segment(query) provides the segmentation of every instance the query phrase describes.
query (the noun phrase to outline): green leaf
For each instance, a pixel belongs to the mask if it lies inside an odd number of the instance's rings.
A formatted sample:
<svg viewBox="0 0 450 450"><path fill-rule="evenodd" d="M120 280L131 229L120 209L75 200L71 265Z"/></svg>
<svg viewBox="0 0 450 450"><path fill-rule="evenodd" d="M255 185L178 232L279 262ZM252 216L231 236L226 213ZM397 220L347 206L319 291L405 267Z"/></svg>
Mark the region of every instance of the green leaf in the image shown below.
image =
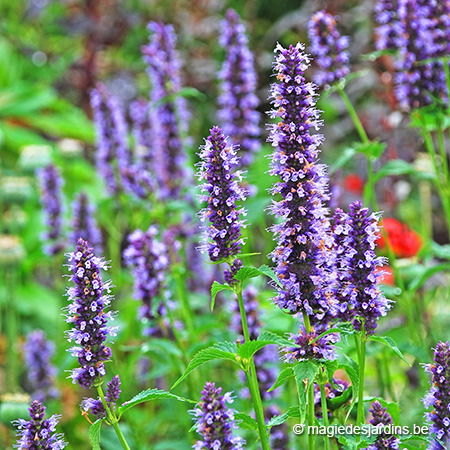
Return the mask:
<svg viewBox="0 0 450 450"><path fill-rule="evenodd" d="M331 166L329 170L329 174L332 175L338 170L352 160L356 153L356 150L353 148L346 148L341 152L339 157L336 160Z"/></svg>
<svg viewBox="0 0 450 450"><path fill-rule="evenodd" d="M247 430L253 430L258 431L258 425L255 419L248 415L244 413L236 413L235 416L236 422L238 426L242 429Z"/></svg>
<svg viewBox="0 0 450 450"><path fill-rule="evenodd" d="M425 282L431 277L437 273L441 272L446 271L450 268L450 263L442 263L434 266L428 269L423 273L421 277L414 279L410 285L408 286L408 290L413 291L415 291L421 287L422 287Z"/></svg>
<svg viewBox="0 0 450 450"><path fill-rule="evenodd" d="M341 364L340 367L344 369L348 375L350 379L352 387L352 393L354 393L350 406L347 412L346 419L347 420L357 400L357 396L356 393L358 392L359 388L359 376L358 372L352 365L348 364Z"/></svg>
<svg viewBox="0 0 450 450"><path fill-rule="evenodd" d="M331 399L327 399L327 402L331 411L335 411L336 410L345 404L349 402L351 397L352 397L354 391L352 386L350 386L344 391L343 391L341 395L337 395L333 398Z"/></svg>
<svg viewBox="0 0 450 450"><path fill-rule="evenodd" d="M436 179L436 175L433 173L420 170L413 165L403 160L396 159L388 162L379 170L375 173L373 181L375 183L383 178L388 176L411 175L415 176L419 179L430 180Z"/></svg>
<svg viewBox="0 0 450 450"><path fill-rule="evenodd" d="M404 362L410 366L412 365L405 359L405 358L402 353L397 346L394 340L388 336L384 337L378 336L372 336L371 335L370 340L374 341L379 342L391 348Z"/></svg>
<svg viewBox="0 0 450 450"><path fill-rule="evenodd" d="M257 268L245 266L240 269L235 276L236 279L242 283L248 279L257 277L260 275L264 275L269 277L277 283L281 288L281 285L277 277L271 268L263 264L260 268Z"/></svg>
<svg viewBox="0 0 450 450"><path fill-rule="evenodd" d="M269 392L270 392L284 384L287 380L295 375L294 371L292 367L288 367L283 370L280 373L276 381L273 385L268 391Z"/></svg>
<svg viewBox="0 0 450 450"><path fill-rule="evenodd" d="M190 374L194 370L205 363L214 360L219 359L223 359L232 361L237 363L236 354L226 351L219 349L217 346L204 349L198 352L191 361L188 365L185 371L182 376L178 379L172 387L172 389L174 388Z"/></svg>
<svg viewBox="0 0 450 450"><path fill-rule="evenodd" d="M294 370L299 396L299 400L301 407L301 415L300 419L301 423L304 423L306 414L306 394L309 387L313 383L316 376L319 370L319 366L317 363L310 361L302 361L294 366Z"/></svg>
<svg viewBox="0 0 450 450"><path fill-rule="evenodd" d="M387 145L386 143L377 141L372 141L365 143L355 143L355 150L359 153L363 154L369 158L378 159L383 153Z"/></svg>
<svg viewBox="0 0 450 450"><path fill-rule="evenodd" d="M101 425L104 419L99 419L96 421L90 426L88 435L92 446L92 450L101 450L100 443L100 433Z"/></svg>
<svg viewBox="0 0 450 450"><path fill-rule="evenodd" d="M237 353L240 358L247 359L249 359L257 352L261 349L268 345L275 344L277 343L275 342L256 340L251 340L253 341L246 342L239 347L238 346Z"/></svg>
<svg viewBox="0 0 450 450"><path fill-rule="evenodd" d="M268 331L262 331L258 337L258 341L269 341L273 343L275 343L281 346L293 346L292 342L285 338L275 333Z"/></svg>
<svg viewBox="0 0 450 450"><path fill-rule="evenodd" d="M192 403L196 403L195 401L161 390L153 388L154 389L148 389L141 392L135 396L130 400L122 404L118 411L118 415L119 419L126 411L139 404L155 399L159 399L166 398L175 399L179 401Z"/></svg>
<svg viewBox="0 0 450 450"><path fill-rule="evenodd" d="M326 370L327 374L328 382L333 385L333 378L334 374L339 367L339 364L337 360L332 360L334 361L326 361L322 363Z"/></svg>
<svg viewBox="0 0 450 450"><path fill-rule="evenodd" d="M286 413L272 417L269 421L267 425L269 429L273 427L273 426L277 426L282 424L287 420L290 418L295 418L300 419L300 413L299 408L300 407L296 406L294 407L290 407Z"/></svg>
<svg viewBox="0 0 450 450"><path fill-rule="evenodd" d="M211 287L211 310L212 312L214 307L215 301L215 299L218 293L223 290L232 290L234 289L230 286L225 284L218 283L217 281L214 281Z"/></svg>

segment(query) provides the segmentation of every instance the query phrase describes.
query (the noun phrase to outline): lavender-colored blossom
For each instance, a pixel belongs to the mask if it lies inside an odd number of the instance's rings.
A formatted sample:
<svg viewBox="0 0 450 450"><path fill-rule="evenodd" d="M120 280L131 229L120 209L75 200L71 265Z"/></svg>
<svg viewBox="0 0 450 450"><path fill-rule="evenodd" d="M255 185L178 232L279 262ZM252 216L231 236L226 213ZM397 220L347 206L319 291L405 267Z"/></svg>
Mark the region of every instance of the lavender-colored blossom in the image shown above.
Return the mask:
<svg viewBox="0 0 450 450"><path fill-rule="evenodd" d="M54 384L54 378L56 374L56 370L51 362L51 358L54 354L55 348L54 344L50 341L46 339L45 333L41 330L36 330L29 333L23 346L27 377L30 389L32 393L32 398L41 402L57 397L59 393Z"/></svg>
<svg viewBox="0 0 450 450"><path fill-rule="evenodd" d="M431 374L432 378L431 388L424 400L424 404L427 409L432 407L431 412L426 413L426 418L431 424L429 431L431 441L430 450L444 450L450 447L450 343L441 341L437 345L434 352L434 363L425 366L425 370Z"/></svg>
<svg viewBox="0 0 450 450"><path fill-rule="evenodd" d="M96 140L97 144L96 161L97 168L100 174L103 178L110 193L115 194L121 190L122 184L120 174L120 169L130 166L131 156L128 140L128 132L123 110L117 98L110 94L104 85L98 84L96 88L91 91L91 105L94 115L94 122L96 130Z"/></svg>
<svg viewBox="0 0 450 450"><path fill-rule="evenodd" d="M80 407L84 412L89 413L95 416L97 420L100 419L106 418L107 416L106 410L102 402L98 397L97 399L91 398L84 398L81 403Z"/></svg>
<svg viewBox="0 0 450 450"><path fill-rule="evenodd" d="M134 164L130 166L121 168L120 171L123 186L126 192L139 199L145 200L149 198L152 193L155 192L155 181L150 172L143 167L143 165L138 164Z"/></svg>
<svg viewBox="0 0 450 450"><path fill-rule="evenodd" d="M89 242L93 247L96 253L102 253L102 237L100 229L99 229L94 215L96 211L95 205L89 202L89 199L86 193L82 192L74 199L72 206L72 219L70 240L75 246L79 238Z"/></svg>
<svg viewBox="0 0 450 450"><path fill-rule="evenodd" d="M241 200L245 200L246 194L239 184L242 178L241 170L233 171L231 170L239 164L239 159L233 146L228 144L222 130L218 127L214 127L210 130L211 134L199 154L201 161L199 165L198 177L200 181L206 180L200 187L202 193L200 201L209 203L207 207L200 211L199 215L202 222L209 221L209 226L204 225L204 244L200 249L203 253L207 251L211 260L215 262L223 260L228 262L233 261L230 270L224 272L225 282L233 283L233 277L242 266L240 259L234 259L239 253L243 244L242 229L246 225L241 218L246 214L245 209L236 205Z"/></svg>
<svg viewBox="0 0 450 450"><path fill-rule="evenodd" d="M276 249L270 254L276 265L275 271L282 285L274 301L280 308L294 314L302 311L308 314L312 323L322 320L329 314L332 303L332 298L326 288L328 284L328 275L325 267L328 263L331 243L328 233L329 224L325 203L328 199L327 179L324 166L318 163L319 146L323 140L323 135L311 133L313 129L318 130L322 124L316 105L316 90L313 84L306 82L304 72L309 66L309 57L303 53L304 46L299 43L286 49L278 44L275 50L276 55L275 72L280 83L274 83L271 88L271 99L273 108L270 112L271 117L280 119L279 123L269 125L270 133L269 140L275 149L272 158L270 174L281 179L271 188L271 194L281 196L280 202L273 200L270 209L274 216L283 220L271 227L277 242Z"/></svg>
<svg viewBox="0 0 450 450"><path fill-rule="evenodd" d="M290 340L293 341L293 346L283 348L284 358L286 362L291 363L307 360L332 360L336 358L334 345L338 340L338 335L334 333L327 334L316 341L312 343L311 342L319 336L324 330L319 327L312 327L309 333L306 332L304 325L300 325L300 329L298 335L290 334Z"/></svg>
<svg viewBox="0 0 450 450"><path fill-rule="evenodd" d="M349 55L347 51L349 40L348 36L341 36L336 26L336 18L322 9L315 13L311 18L308 24L308 33L311 44L311 53L319 69L314 77L314 81L320 86L330 85L343 78L349 73Z"/></svg>
<svg viewBox="0 0 450 450"><path fill-rule="evenodd" d="M65 245L63 237L63 212L64 212L62 191L63 179L59 169L51 164L46 167L41 169L37 172L41 193L41 201L43 209L44 221L46 229L43 235L45 253L49 255L54 255L64 250Z"/></svg>
<svg viewBox="0 0 450 450"><path fill-rule="evenodd" d="M343 380L339 380L333 379L333 383L331 385L328 381L324 386L326 399L329 401L339 397L343 395L345 391L349 388L349 383ZM314 385L314 395L315 413L315 417L322 418L322 414L321 394L319 385L316 382ZM328 416L330 419L332 415L331 411L328 411Z"/></svg>
<svg viewBox="0 0 450 450"><path fill-rule="evenodd" d="M173 26L152 22L147 26L151 34L149 44L142 47L143 58L147 66L147 72L152 84L151 101L154 112L152 123L154 127L155 159L156 174L159 184L161 195L165 198L169 197L177 198L182 190L190 181L190 175L184 166L186 159L183 138L187 131L187 123L188 115L184 98L178 95L181 89L181 64L175 48L176 42L176 37Z"/></svg>
<svg viewBox="0 0 450 450"><path fill-rule="evenodd" d="M366 334L374 334L379 317L386 315L391 306L391 301L387 300L378 287L377 280L384 275L383 271L377 272L376 269L385 263L385 258L377 257L375 253L376 241L379 235L378 222L381 214L375 213L369 214L368 208L363 208L361 202L355 201L350 206L350 212L343 221L347 221L346 226L341 228L338 237L340 243L336 249L336 254L342 252L341 271L339 285L340 293L338 309L338 316L344 321L353 321L353 325L356 330L361 330L363 325ZM342 243L342 235L346 236Z"/></svg>
<svg viewBox="0 0 450 450"><path fill-rule="evenodd" d="M269 441L271 450L289 450L289 433L287 423L283 422L282 424L271 427L270 432ZM281 415L281 409L276 405L271 404L264 411L264 416L267 422L273 417L276 416Z"/></svg>
<svg viewBox="0 0 450 450"><path fill-rule="evenodd" d="M370 421L371 424L378 427L384 427L392 424L392 419L388 412L387 413L387 408L383 407L379 401L375 401L369 410L372 414L372 418ZM395 450L399 449L400 442L398 438L392 435L388 434L383 431L378 435L374 443L369 446L366 450Z"/></svg>
<svg viewBox="0 0 450 450"><path fill-rule="evenodd" d="M257 77L255 72L253 55L249 49L245 27L236 11L229 9L223 22L220 43L226 52L224 61L219 75L221 92L218 100L220 108L218 113L218 117L225 134L229 136L232 144L238 145L241 152L240 164L244 167L250 166L254 153L260 149L259 139L261 132L259 125L260 116L257 109L259 101L255 93L257 85Z"/></svg>
<svg viewBox="0 0 450 450"><path fill-rule="evenodd" d="M132 268L134 283L134 298L142 302L139 313L141 320L145 323L149 325L144 332L148 335L157 335L159 327L154 324L160 319L164 319L166 315L165 305L169 299L169 292L166 285L166 273L169 263L166 246L156 238L158 230L155 226L151 226L146 232L139 230L134 231L128 238L130 245L125 249L123 254L126 265Z"/></svg>
<svg viewBox="0 0 450 450"><path fill-rule="evenodd" d="M377 50L395 50L399 48L403 45L403 26L399 18L398 13L399 4L398 0L377 0L374 9L377 26L375 32L376 37L375 44Z"/></svg>
<svg viewBox="0 0 450 450"><path fill-rule="evenodd" d="M149 103L142 99L140 99L133 102L130 107L130 115L132 122L132 128L136 149L136 157L139 162L139 166L150 172L155 173L155 155L156 147L154 135L154 120L155 122L154 112Z"/></svg>
<svg viewBox="0 0 450 450"><path fill-rule="evenodd" d="M233 429L237 428L234 419L234 410L228 408L226 403L232 403L233 399L231 393L221 394L222 388L216 388L214 383L207 382L202 392L202 400L192 412L193 415L196 419L196 426L197 432L203 437L192 447L196 450L241 450L245 442L242 438L233 435Z"/></svg>
<svg viewBox="0 0 450 450"><path fill-rule="evenodd" d="M111 283L102 281L100 270L107 270L106 262L102 259L95 256L92 249L87 242L80 238L75 251L68 254L69 269L72 273L70 277L74 285L68 288L69 305L67 309L67 322L72 324L72 329L67 332L69 342L74 341L77 345L69 350L76 357L81 367L73 369L71 376L73 381L86 389L95 386L105 374L104 362L109 360L111 356L111 349L104 344L108 335L115 336L117 328L108 326L108 321L113 319L113 313L105 310L110 305L112 296L108 295L110 291Z"/></svg>
<svg viewBox="0 0 450 450"><path fill-rule="evenodd" d="M22 450L63 450L67 445L62 434L55 433L60 416L53 415L47 419L44 419L46 408L39 401L34 400L29 408L30 422L20 418L12 423L18 428L18 442L12 447Z"/></svg>

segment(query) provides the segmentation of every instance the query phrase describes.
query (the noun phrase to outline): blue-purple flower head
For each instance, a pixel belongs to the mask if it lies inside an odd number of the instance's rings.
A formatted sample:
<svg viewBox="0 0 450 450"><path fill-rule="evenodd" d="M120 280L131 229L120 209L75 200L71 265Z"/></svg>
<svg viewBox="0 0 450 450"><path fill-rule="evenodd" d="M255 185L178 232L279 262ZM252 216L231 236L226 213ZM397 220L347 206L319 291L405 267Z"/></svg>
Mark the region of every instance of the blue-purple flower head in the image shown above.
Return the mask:
<svg viewBox="0 0 450 450"><path fill-rule="evenodd" d="M319 147L323 140L323 135L312 132L318 130L322 124L316 106L316 90L314 85L306 81L304 74L310 63L307 55L303 52L304 46L300 43L287 49L278 44L275 50L276 58L274 69L278 82L271 85L271 101L273 108L270 112L270 117L279 119L278 123L269 125L270 133L269 140L274 148L271 165L270 174L279 178L272 188L270 193L282 199L272 201L271 212L280 222L271 227L277 243L275 250L270 255L276 266L275 270L282 287L278 289L278 294L274 301L282 309L292 314L304 312L309 315L312 322L323 320L329 313L333 300L327 289L328 274L325 268L327 264L331 242L328 232L329 224L325 203L328 199L328 182L324 166L318 163Z"/></svg>
<svg viewBox="0 0 450 450"><path fill-rule="evenodd" d="M339 270L340 271L338 316L344 321L353 321L353 325L356 330L361 330L363 325L366 334L374 334L379 317L386 315L391 306L391 301L387 300L377 284L378 279L383 276L383 272L377 272L377 268L382 266L385 262L385 258L377 257L375 253L376 241L379 235L379 229L378 222L381 214L374 213L370 214L367 208L363 208L360 201L356 201L350 205L350 213L340 218L344 224L334 229L335 234L339 228L339 242L336 247L336 254L342 251Z"/></svg>
<svg viewBox="0 0 450 450"><path fill-rule="evenodd" d="M236 153L236 148L228 144L221 129L215 126L210 130L211 134L207 139L199 154L201 161L198 165L199 169L198 176L200 182L205 181L200 186L202 194L201 201L207 203L207 207L200 211L200 218L203 223L209 222L209 225L204 224L204 244L200 249L203 253L207 251L212 262L231 261L240 253L243 243L242 228L246 226L242 218L246 213L245 209L239 206L239 202L245 200L246 194L239 184L242 179L242 172L238 170L233 170L239 163L239 159ZM240 265L239 260L235 260L232 271L236 272Z"/></svg>
<svg viewBox="0 0 450 450"><path fill-rule="evenodd" d="M377 0L374 9L377 26L375 32L375 44L377 50L395 50L399 48L404 44L403 31L403 26L399 18L398 13L399 4L398 0Z"/></svg>
<svg viewBox="0 0 450 450"><path fill-rule="evenodd" d="M348 36L341 36L336 26L336 18L322 9L315 13L311 18L308 24L308 32L311 45L311 53L318 68L314 81L320 86L330 85L343 78L349 73L349 55L347 50L349 42Z"/></svg>
<svg viewBox="0 0 450 450"><path fill-rule="evenodd" d="M41 402L57 397L59 393L54 383L54 378L56 374L56 370L54 366L51 362L51 358L54 354L55 348L54 344L46 338L45 333L41 330L36 330L29 333L23 346L26 369L27 380L32 394L32 398Z"/></svg>
<svg viewBox="0 0 450 450"><path fill-rule="evenodd" d="M232 144L239 145L241 159L240 164L245 168L252 162L253 154L261 148L259 140L261 132L259 125L260 115L257 109L259 101L255 93L257 86L257 78L254 66L254 59L248 45L248 39L245 28L238 14L233 9L229 9L223 22L220 43L225 51L225 58L219 75L221 92L218 99L219 105L218 117L225 135L229 136Z"/></svg>
<svg viewBox="0 0 450 450"><path fill-rule="evenodd" d="M102 237L100 229L99 229L94 215L96 211L96 207L90 202L86 193L82 192L77 195L72 205L72 227L70 240L73 245L77 243L79 238L89 242L93 247L95 252L99 254L102 252Z"/></svg>
<svg viewBox="0 0 450 450"><path fill-rule="evenodd" d="M68 255L69 269L72 273L70 277L73 284L67 291L69 305L66 309L67 322L72 325L72 329L67 332L68 342L75 342L76 346L70 349L72 355L76 357L80 366L72 371L73 382L77 383L85 389L90 388L101 382L101 378L106 374L104 362L110 360L112 350L106 346L106 339L108 335L115 336L117 327L108 326L108 321L113 320L113 313L106 310L111 303L110 282L103 282L100 271L107 269L106 261L95 256L91 247L85 240L79 239L76 250Z"/></svg>
<svg viewBox="0 0 450 450"><path fill-rule="evenodd" d="M196 420L196 426L197 432L203 437L192 447L196 450L242 450L245 442L242 438L233 436L233 429L237 429L234 418L234 411L226 406L234 401L230 393L222 394L222 388L216 388L214 383L207 382L203 388L201 401L192 412Z"/></svg>
<svg viewBox="0 0 450 450"><path fill-rule="evenodd" d="M376 400L372 405L369 411L372 415L370 422L373 426L382 427L382 428L392 424L393 423L392 418L389 414L386 407L383 407L380 402ZM399 446L400 442L398 438L391 434L386 433L383 431L377 435L375 442L368 447L367 450L396 450L400 448Z"/></svg>
<svg viewBox="0 0 450 450"><path fill-rule="evenodd" d="M17 427L18 432L17 434L19 438L17 442L13 447L19 450L63 450L67 445L62 434L56 433L56 427L61 416L54 415L45 420L45 407L39 401L35 400L31 404L29 409L30 421L19 419L12 423Z"/></svg>
<svg viewBox="0 0 450 450"><path fill-rule="evenodd" d="M63 221L64 209L62 191L63 183L63 179L59 170L52 163L46 167L41 169L37 172L41 193L41 200L43 211L44 224L46 229L43 235L44 247L45 254L54 255L63 251L65 246L63 235Z"/></svg>
<svg viewBox="0 0 450 450"><path fill-rule="evenodd" d="M431 389L424 399L424 404L427 409L432 408L431 412L426 413L426 418L431 424L429 431L431 443L430 449L435 450L446 450L450 445L450 345L448 341L446 342L439 342L436 347L434 353L434 363L425 366L426 371L430 373L432 377L431 384Z"/></svg>

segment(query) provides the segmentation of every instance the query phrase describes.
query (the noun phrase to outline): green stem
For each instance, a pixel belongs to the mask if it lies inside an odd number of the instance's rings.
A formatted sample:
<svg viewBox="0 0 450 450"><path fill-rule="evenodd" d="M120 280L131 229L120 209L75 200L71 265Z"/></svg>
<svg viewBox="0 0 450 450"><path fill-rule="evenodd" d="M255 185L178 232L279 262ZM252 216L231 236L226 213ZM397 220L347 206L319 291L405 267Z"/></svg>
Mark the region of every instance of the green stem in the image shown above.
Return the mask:
<svg viewBox="0 0 450 450"><path fill-rule="evenodd" d="M366 345L366 340L364 324L363 323L360 338L360 348L359 371L360 369L359 378L359 389L358 400L357 421L357 425L364 424L365 417L364 408L364 383L365 367Z"/></svg>
<svg viewBox="0 0 450 450"><path fill-rule="evenodd" d="M5 309L5 325L7 337L8 348L7 352L8 356L7 365L7 377L8 383L7 385L10 392L14 392L17 385L18 376L17 375L17 336L18 334L17 311L13 297L15 288L15 276L14 269L10 270L6 269L5 272L7 281L6 285L7 289L6 293L9 297L9 301L4 304L8 305Z"/></svg>
<svg viewBox="0 0 450 450"><path fill-rule="evenodd" d="M320 380L319 378L319 383L321 399L322 415L323 421L323 425L328 429L329 422L328 419L328 411L326 397L325 386L326 380ZM325 450L329 450L330 446L330 443L328 435L324 435L325 446Z"/></svg>
<svg viewBox="0 0 450 450"><path fill-rule="evenodd" d="M308 388L307 397L308 397L307 404L308 412L307 416L308 422L308 426L312 431L314 424L315 420L314 401L314 383L312 382ZM310 320L308 315L305 311L303 314L303 320L306 334L310 333L311 327ZM314 450L315 446L315 437L312 432L308 434L308 450ZM302 413L300 410L300 415Z"/></svg>
<svg viewBox="0 0 450 450"><path fill-rule="evenodd" d="M191 308L190 307L188 296L188 291L185 285L184 278L177 268L175 268L174 275L178 295L181 300L182 305L182 309L185 323L189 333L189 336L194 336L195 332L194 327L194 322Z"/></svg>
<svg viewBox="0 0 450 450"><path fill-rule="evenodd" d="M450 113L450 71L449 67L450 57L446 56L443 60L444 71L445 75L447 88L448 102L447 109L449 115Z"/></svg>
<svg viewBox="0 0 450 450"><path fill-rule="evenodd" d="M270 450L264 417L261 397L257 377L256 370L253 358L252 356L249 362L249 370L245 372L246 377L250 392L255 412L261 444L263 450ZM242 285L240 284L235 290L238 300L240 312L243 331L245 342L250 342L250 338L247 321L244 302L242 294Z"/></svg>
<svg viewBox="0 0 450 450"><path fill-rule="evenodd" d="M97 386L98 394L106 411L108 420L113 427L120 442L124 450L131 450L122 432L119 427L118 420L115 415L111 410L105 398L102 388L101 384Z"/></svg>

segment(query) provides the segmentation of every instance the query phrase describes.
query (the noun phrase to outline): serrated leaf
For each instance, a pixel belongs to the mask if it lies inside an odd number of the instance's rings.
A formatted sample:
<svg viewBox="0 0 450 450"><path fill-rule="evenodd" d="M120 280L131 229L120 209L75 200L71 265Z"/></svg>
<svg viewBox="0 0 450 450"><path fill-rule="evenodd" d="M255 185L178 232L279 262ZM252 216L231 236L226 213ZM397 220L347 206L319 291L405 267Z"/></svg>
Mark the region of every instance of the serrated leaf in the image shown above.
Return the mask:
<svg viewBox="0 0 450 450"><path fill-rule="evenodd" d="M356 393L358 392L359 388L359 375L357 370L349 364L341 364L340 367L344 369L348 375L350 379L352 387L352 393L354 393L352 397L352 400L349 408L347 412L346 419L347 420L357 400L357 396Z"/></svg>
<svg viewBox="0 0 450 450"><path fill-rule="evenodd" d="M241 413L236 413L235 416L236 422L238 426L242 429L247 430L254 430L258 431L258 425L255 419L248 415L249 414Z"/></svg>
<svg viewBox="0 0 450 450"><path fill-rule="evenodd" d="M223 342L215 343L213 347L223 351L235 354L237 354L238 347L237 346L236 342L224 341Z"/></svg>
<svg viewBox="0 0 450 450"><path fill-rule="evenodd" d="M141 392L128 401L123 403L118 410L118 417L120 418L126 411L139 404L152 400L165 398L174 399L179 401L193 403L197 403L193 400L187 399L183 397L161 390L154 388L148 389Z"/></svg>
<svg viewBox="0 0 450 450"><path fill-rule="evenodd" d="M217 294L223 290L232 290L234 289L230 286L225 284L218 283L217 281L214 281L211 287L211 311L213 311L215 302L215 297L216 299Z"/></svg>
<svg viewBox="0 0 450 450"><path fill-rule="evenodd" d="M284 384L287 380L295 375L294 371L292 367L288 367L283 370L280 373L276 381L273 385L268 391L269 392L270 392Z"/></svg>
<svg viewBox="0 0 450 450"><path fill-rule="evenodd" d="M309 387L313 383L316 376L319 370L319 365L312 361L301 361L294 366L294 372L297 385L300 406L301 410L300 412L301 416L300 419L301 423L304 423L306 415L306 394Z"/></svg>
<svg viewBox="0 0 450 450"><path fill-rule="evenodd" d="M387 145L386 143L377 141L372 141L365 143L355 143L355 150L359 153L361 153L370 158L377 159L382 155Z"/></svg>
<svg viewBox="0 0 450 450"><path fill-rule="evenodd" d="M267 276L276 282L281 288L281 285L277 277L272 269L265 265L260 266L262 267L257 268L245 266L240 269L235 276L236 279L242 283L248 279L257 277L258 276L263 275Z"/></svg>
<svg viewBox="0 0 450 450"><path fill-rule="evenodd" d="M227 351L222 350L216 347L210 347L202 350L197 353L188 365L185 371L182 376L178 379L172 387L172 389L174 388L190 374L194 370L205 363L214 360L219 359L223 359L232 361L237 363L236 356L234 353Z"/></svg>
<svg viewBox="0 0 450 450"><path fill-rule="evenodd" d="M281 346L293 346L292 342L285 338L275 333L268 331L262 331L259 336L257 340L265 341L269 341L277 344Z"/></svg>
<svg viewBox="0 0 450 450"><path fill-rule="evenodd" d="M419 170L413 165L403 160L396 159L394 160L388 161L385 165L374 174L373 182L375 183L385 177L389 176L410 175L415 176L420 179L428 180L432 180L436 179L436 175L433 173Z"/></svg>
<svg viewBox="0 0 450 450"><path fill-rule="evenodd" d="M264 341L258 340L254 340L252 341L246 342L239 347L238 346L237 353L240 358L246 359L249 359L257 352L261 349L268 345L276 344L276 342Z"/></svg>
<svg viewBox="0 0 450 450"><path fill-rule="evenodd" d="M269 421L267 425L269 429L273 427L273 426L277 426L282 424L287 420L290 418L295 418L300 419L300 416L299 409L296 405L295 407L290 407L286 413L272 417Z"/></svg>
<svg viewBox="0 0 450 450"><path fill-rule="evenodd" d="M374 341L379 342L391 348L404 362L410 366L412 365L405 359L405 358L402 353L397 346L394 340L391 338L387 336L386 337L376 336L375 335L370 337L370 340Z"/></svg>
<svg viewBox="0 0 450 450"><path fill-rule="evenodd" d="M104 419L98 419L90 426L88 434L92 447L92 450L101 450L100 443L100 435L101 425Z"/></svg>

